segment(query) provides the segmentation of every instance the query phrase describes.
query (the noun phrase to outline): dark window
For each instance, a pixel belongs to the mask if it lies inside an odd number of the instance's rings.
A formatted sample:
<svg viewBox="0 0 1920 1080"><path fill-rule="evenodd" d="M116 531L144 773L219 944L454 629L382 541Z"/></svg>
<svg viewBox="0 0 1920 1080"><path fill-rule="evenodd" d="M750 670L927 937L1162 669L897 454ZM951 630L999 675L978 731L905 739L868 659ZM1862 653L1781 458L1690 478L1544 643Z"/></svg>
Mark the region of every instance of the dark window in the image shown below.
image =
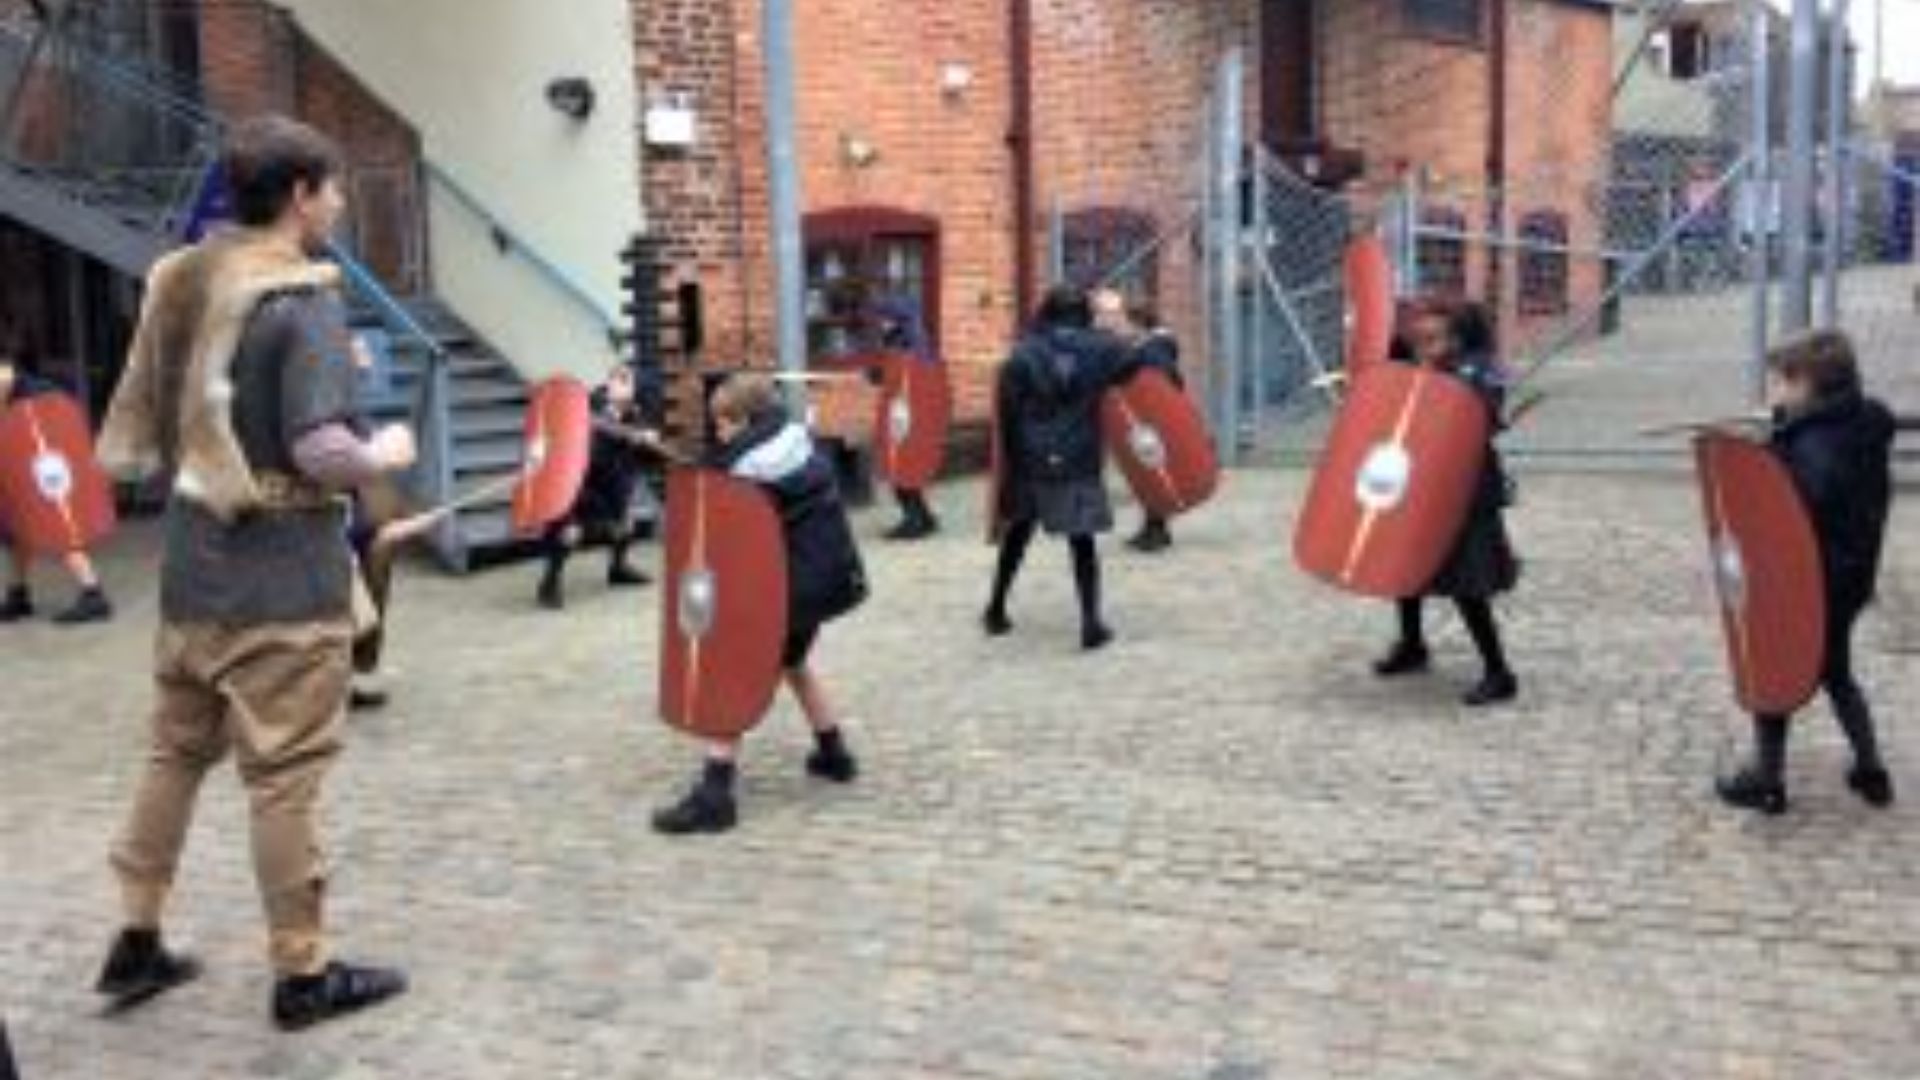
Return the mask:
<svg viewBox="0 0 1920 1080"><path fill-rule="evenodd" d="M1710 70L1710 42L1704 28L1697 24L1679 24L1671 28L1668 37L1668 75L1677 80L1691 80L1708 74Z"/></svg>
<svg viewBox="0 0 1920 1080"><path fill-rule="evenodd" d="M1158 232L1154 219L1146 213L1126 208L1101 207L1078 210L1067 214L1063 224L1061 257L1064 281L1083 288L1112 287L1134 299L1158 302L1159 266L1155 244Z"/></svg>
<svg viewBox="0 0 1920 1080"><path fill-rule="evenodd" d="M1456 298L1466 294L1466 218L1461 212L1449 209L1431 209L1423 214L1421 231L1416 252L1420 290L1427 293Z"/></svg>
<svg viewBox="0 0 1920 1080"><path fill-rule="evenodd" d="M907 302L915 309L934 348L938 350L940 323L938 223L932 218L888 208L856 207L808 215L804 224L808 350L810 360L831 360L879 350L877 309L881 302Z"/></svg>
<svg viewBox="0 0 1920 1080"><path fill-rule="evenodd" d="M1461 42L1478 42L1481 37L1483 22L1483 0L1402 0L1404 16L1409 27L1419 33Z"/></svg>
<svg viewBox="0 0 1920 1080"><path fill-rule="evenodd" d="M1524 247L1520 258L1520 310L1522 314L1534 316L1563 314L1568 310L1570 267L1566 248L1569 242L1569 229L1567 216L1557 211L1535 211L1524 216L1519 227Z"/></svg>

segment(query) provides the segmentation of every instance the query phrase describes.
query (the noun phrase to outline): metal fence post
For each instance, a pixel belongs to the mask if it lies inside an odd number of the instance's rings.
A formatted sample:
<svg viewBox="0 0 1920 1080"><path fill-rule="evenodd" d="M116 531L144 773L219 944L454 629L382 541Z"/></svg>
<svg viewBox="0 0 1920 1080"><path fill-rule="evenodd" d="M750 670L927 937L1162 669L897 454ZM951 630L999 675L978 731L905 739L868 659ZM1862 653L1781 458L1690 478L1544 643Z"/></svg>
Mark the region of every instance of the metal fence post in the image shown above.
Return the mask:
<svg viewBox="0 0 1920 1080"><path fill-rule="evenodd" d="M1266 404L1269 384L1268 359L1266 344L1267 309L1262 288L1254 286L1245 305L1249 378L1251 384L1246 390L1244 399L1257 427ZM1272 246L1270 190L1266 162L1257 152L1250 163L1253 259L1259 262L1265 261Z"/></svg>
<svg viewBox="0 0 1920 1080"><path fill-rule="evenodd" d="M780 368L796 372L806 367L805 272L801 232L801 188L796 146L797 130L793 20L793 0L764 0L762 29L766 88L766 134L774 255L778 356Z"/></svg>
<svg viewBox="0 0 1920 1080"><path fill-rule="evenodd" d="M1775 177L1772 132L1774 71L1772 62L1771 11L1763 5L1755 5L1752 15L1752 163L1748 206L1753 284L1752 317L1752 390L1757 402L1765 399L1766 354L1770 344L1773 277L1773 246L1775 198Z"/></svg>
<svg viewBox="0 0 1920 1080"><path fill-rule="evenodd" d="M1786 185L1784 194L1785 242L1785 295L1783 305L1783 329L1793 332L1807 328L1812 320L1812 234L1815 216L1817 147L1815 138L1816 118L1821 95L1819 34L1820 30L1819 0L1793 0L1790 89L1787 134Z"/></svg>
<svg viewBox="0 0 1920 1080"><path fill-rule="evenodd" d="M1839 326L1842 276L1846 261L1849 162L1846 147L1852 112L1848 22L1850 0L1835 0L1827 31L1826 150L1824 257L1820 312L1820 324L1830 328Z"/></svg>
<svg viewBox="0 0 1920 1080"><path fill-rule="evenodd" d="M1241 295L1241 185L1244 112L1242 99L1245 60L1238 46L1226 50L1216 74L1217 127L1213 152L1215 160L1214 190L1217 304L1212 393L1217 405L1220 425L1216 436L1222 443L1222 459L1234 464L1240 459L1240 389L1244 342Z"/></svg>

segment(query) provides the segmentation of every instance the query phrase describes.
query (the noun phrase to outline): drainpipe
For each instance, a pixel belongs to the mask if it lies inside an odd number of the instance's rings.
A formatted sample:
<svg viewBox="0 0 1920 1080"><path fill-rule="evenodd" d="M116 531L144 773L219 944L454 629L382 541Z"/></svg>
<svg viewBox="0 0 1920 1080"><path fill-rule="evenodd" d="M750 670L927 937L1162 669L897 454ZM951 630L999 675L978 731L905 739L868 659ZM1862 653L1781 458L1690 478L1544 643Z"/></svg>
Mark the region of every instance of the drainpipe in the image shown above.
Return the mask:
<svg viewBox="0 0 1920 1080"><path fill-rule="evenodd" d="M1486 177L1487 235L1497 238L1505 234L1505 187L1507 170L1508 90L1509 86L1508 47L1510 9L1508 0L1491 0L1489 7L1489 66L1490 100ZM1489 247L1484 300L1497 327L1502 322L1504 302L1503 245L1497 243Z"/></svg>
<svg viewBox="0 0 1920 1080"><path fill-rule="evenodd" d="M1031 235L1035 214L1035 175L1034 164L1032 0L1009 0L1009 69L1012 114L1007 142L1012 155L1014 270L1014 325L1016 336L1024 326L1035 298L1035 253Z"/></svg>

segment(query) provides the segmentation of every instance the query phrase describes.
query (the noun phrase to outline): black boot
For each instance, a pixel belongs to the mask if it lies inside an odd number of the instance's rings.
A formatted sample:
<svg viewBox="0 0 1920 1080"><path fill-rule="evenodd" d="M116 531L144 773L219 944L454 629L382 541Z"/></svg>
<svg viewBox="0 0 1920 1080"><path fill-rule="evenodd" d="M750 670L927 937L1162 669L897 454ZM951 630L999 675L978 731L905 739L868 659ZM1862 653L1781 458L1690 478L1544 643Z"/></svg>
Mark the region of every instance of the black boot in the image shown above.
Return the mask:
<svg viewBox="0 0 1920 1080"><path fill-rule="evenodd" d="M656 831L668 835L716 834L731 830L737 822L737 807L732 790L736 769L731 762L709 761L704 768L702 776L678 803L655 813L652 823Z"/></svg>
<svg viewBox="0 0 1920 1080"><path fill-rule="evenodd" d="M1785 756L1789 730L1789 719L1779 716L1757 716L1754 720L1756 754L1752 763L1733 775L1716 779L1716 792L1724 803L1738 808L1755 810L1770 815L1783 814L1789 806L1784 781Z"/></svg>
<svg viewBox="0 0 1920 1080"><path fill-rule="evenodd" d="M111 999L111 1007L115 1009L131 1008L173 988L192 981L200 975L202 968L196 959L188 955L171 953L165 947L157 930L128 928L122 931L113 946L96 984L97 992Z"/></svg>
<svg viewBox="0 0 1920 1080"><path fill-rule="evenodd" d="M289 1031L302 1029L376 1005L405 992L408 987L406 976L398 970L356 966L333 961L318 975L283 977L275 986L272 1002L272 1015L277 1027Z"/></svg>
<svg viewBox="0 0 1920 1080"><path fill-rule="evenodd" d="M859 775L858 760L847 750L842 732L838 727L816 733L816 747L806 760L806 770L812 776L840 784L850 783Z"/></svg>
<svg viewBox="0 0 1920 1080"><path fill-rule="evenodd" d="M929 538L939 531L939 520L933 515L922 494L916 491L900 491L897 497L903 516L900 522L883 535L887 540L909 542Z"/></svg>
<svg viewBox="0 0 1920 1080"><path fill-rule="evenodd" d="M1867 805L1880 809L1889 808L1895 799L1890 773L1883 767L1870 767L1856 766L1849 770L1846 779L1848 785Z"/></svg>
<svg viewBox="0 0 1920 1080"><path fill-rule="evenodd" d="M1128 541L1129 547L1138 552L1150 554L1164 552L1172 547L1173 542L1167 522L1157 517L1149 516L1144 520L1139 532Z"/></svg>
<svg viewBox="0 0 1920 1080"><path fill-rule="evenodd" d="M986 634L991 637L1001 637L1010 634L1014 629L1014 625L1006 611L1002 608L995 606L990 606L982 615L982 625Z"/></svg>
<svg viewBox="0 0 1920 1080"><path fill-rule="evenodd" d="M21 585L8 587L5 595L4 602L0 602L0 624L19 622L33 617L35 610L28 587Z"/></svg>
<svg viewBox="0 0 1920 1080"><path fill-rule="evenodd" d="M56 614L52 619L55 624L63 626L75 626L109 621L113 614L113 608L102 588L96 585L83 589L69 607Z"/></svg>

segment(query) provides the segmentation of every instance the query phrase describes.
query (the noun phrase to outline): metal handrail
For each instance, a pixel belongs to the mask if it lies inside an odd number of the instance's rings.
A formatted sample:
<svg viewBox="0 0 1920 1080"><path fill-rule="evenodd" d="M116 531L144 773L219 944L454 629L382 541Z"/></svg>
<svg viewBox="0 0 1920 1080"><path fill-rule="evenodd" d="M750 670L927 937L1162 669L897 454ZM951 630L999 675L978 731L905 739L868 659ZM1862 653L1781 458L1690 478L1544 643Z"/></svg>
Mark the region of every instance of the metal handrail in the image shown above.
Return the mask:
<svg viewBox="0 0 1920 1080"><path fill-rule="evenodd" d="M542 280L590 318L607 337L610 345L616 345L623 337L617 317L603 308L590 291L559 265L548 258L489 208L472 190L461 183L442 166L430 160L423 163L423 169L430 183L437 184L453 196L454 202L486 229L503 255L516 256L531 267Z"/></svg>

